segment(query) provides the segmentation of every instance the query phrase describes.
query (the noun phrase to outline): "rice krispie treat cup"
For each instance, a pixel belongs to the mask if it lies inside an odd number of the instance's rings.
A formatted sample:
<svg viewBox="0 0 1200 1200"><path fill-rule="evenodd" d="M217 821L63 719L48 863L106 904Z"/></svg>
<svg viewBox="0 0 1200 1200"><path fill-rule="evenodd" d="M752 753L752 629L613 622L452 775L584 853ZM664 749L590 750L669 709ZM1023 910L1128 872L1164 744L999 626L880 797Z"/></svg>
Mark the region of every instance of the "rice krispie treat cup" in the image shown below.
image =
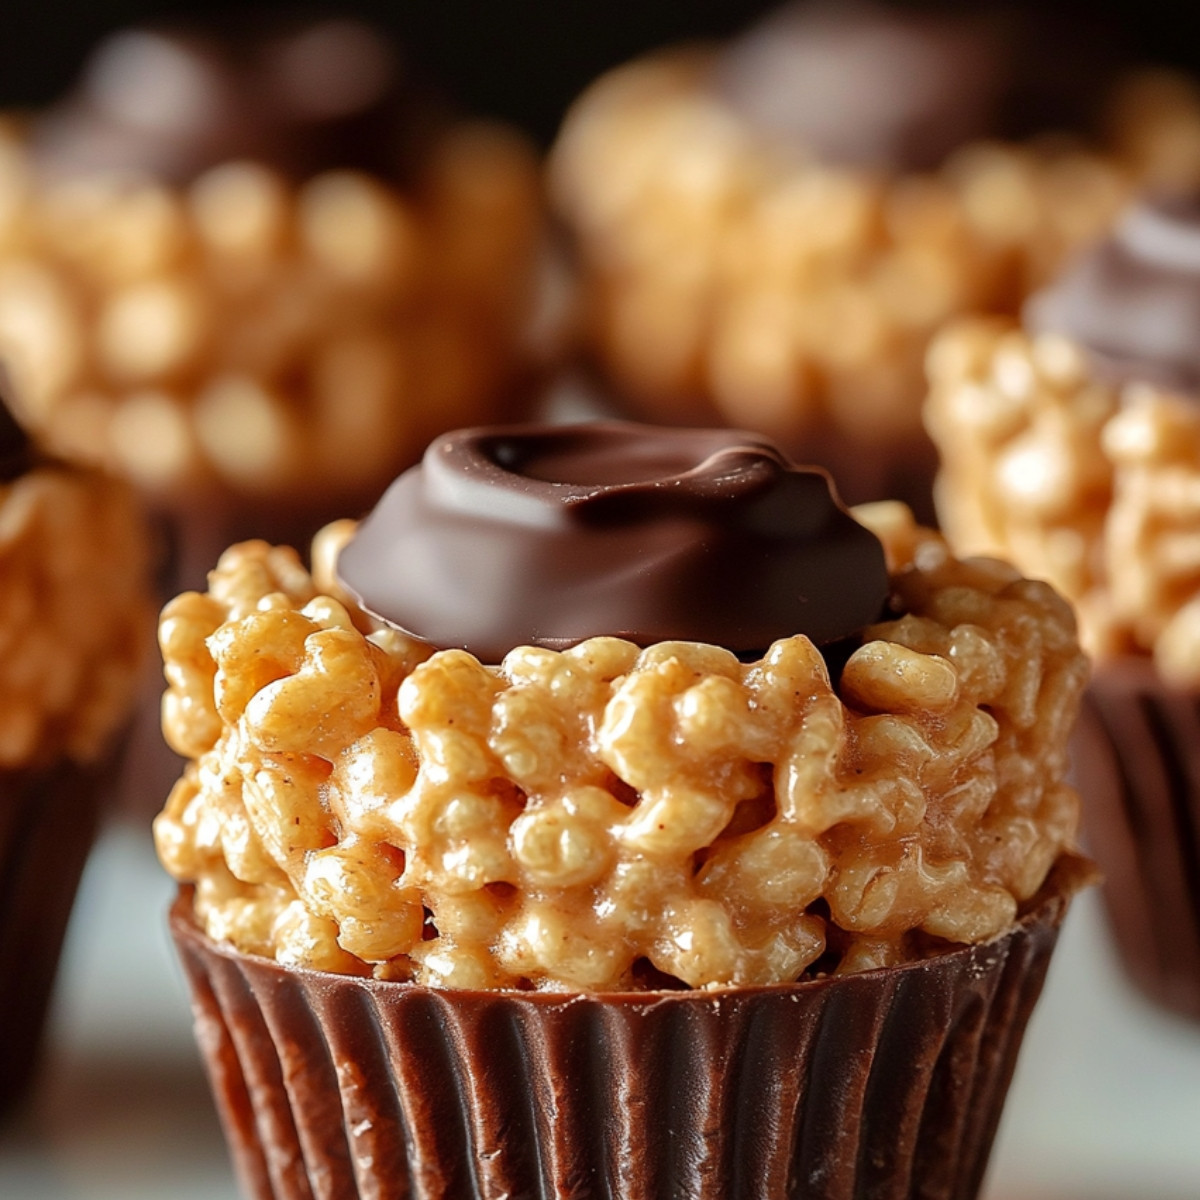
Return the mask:
<svg viewBox="0 0 1200 1200"><path fill-rule="evenodd" d="M32 1077L60 950L75 893L104 802L111 792L125 727L130 719L148 629L153 627L147 573L146 532L128 487L98 474L42 460L0 399L0 1014L0 1116L16 1102Z"/></svg>
<svg viewBox="0 0 1200 1200"><path fill-rule="evenodd" d="M363 522L332 525L316 540L312 575L290 549L246 542L223 555L206 591L168 604L159 633L169 682L163 729L190 762L154 827L161 860L183 886L171 925L192 986L197 1029L244 1189L262 1200L318 1194L433 1197L975 1196L1018 1047L1066 905L1089 871L1072 853L1078 801L1065 781L1067 737L1087 671L1068 607L1053 591L994 561L958 561L899 504L843 510L823 472L797 467L755 435L605 424L464 431L438 440Z"/></svg>
<svg viewBox="0 0 1200 1200"><path fill-rule="evenodd" d="M1076 767L1087 807L1087 837L1110 883L1105 892L1125 958L1143 989L1175 1010L1200 1018L1200 766L1197 761L1196 697L1200 689L1200 355L1200 208L1190 199L1145 200L1127 212L1112 236L1079 259L1056 283L1029 302L1024 327L971 321L947 330L931 348L927 424L944 458L937 491L943 525L957 550L1007 556L1029 574L1048 579L1077 604L1083 640L1096 656L1096 671L1085 703Z"/></svg>
<svg viewBox="0 0 1200 1200"><path fill-rule="evenodd" d="M935 459L920 426L927 341L948 319L966 312L1015 313L1022 299L1078 247L1106 231L1137 179L1194 179L1200 166L1200 104L1191 85L1162 74L1128 79L1115 96L1114 132L1101 152L1081 140L1099 118L1105 57L1086 48L1083 30L1058 27L1046 15L970 5L936 12L833 1L785 7L722 49L659 53L608 73L584 93L567 116L549 164L554 202L574 237L585 289L583 325L595 361L631 406L662 421L717 420L771 434L807 461L827 462L853 502L902 494L928 506Z"/></svg>
<svg viewBox="0 0 1200 1200"><path fill-rule="evenodd" d="M0 352L8 360L23 418L59 454L105 465L184 517L201 509L256 511L264 518L302 511L310 534L334 514L362 507L443 428L505 415L531 362L522 337L531 308L540 219L538 166L532 149L516 132L490 123L449 119L378 32L354 20L333 19L288 25L223 24L224 33L146 28L117 33L95 50L75 90L58 105L0 131ZM303 532L295 518L285 536Z"/></svg>

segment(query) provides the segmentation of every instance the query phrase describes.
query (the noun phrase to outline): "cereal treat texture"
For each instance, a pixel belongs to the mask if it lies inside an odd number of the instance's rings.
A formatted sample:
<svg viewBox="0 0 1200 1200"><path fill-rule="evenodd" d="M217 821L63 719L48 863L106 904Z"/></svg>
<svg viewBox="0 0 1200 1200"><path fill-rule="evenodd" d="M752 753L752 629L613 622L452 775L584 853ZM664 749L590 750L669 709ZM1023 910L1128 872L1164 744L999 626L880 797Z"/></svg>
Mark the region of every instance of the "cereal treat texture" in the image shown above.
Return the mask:
<svg viewBox="0 0 1200 1200"><path fill-rule="evenodd" d="M516 134L483 123L459 123L440 137L412 188L403 190L359 170L326 170L296 185L274 169L247 160L222 163L182 186L112 171L59 179L37 171L20 128L0 126L0 352L8 365L23 420L64 457L102 464L157 495L172 498L208 483L242 493L305 494L317 483L329 494L373 494L439 430L494 415L530 361L520 339L530 313L540 217L536 160Z"/></svg>
<svg viewBox="0 0 1200 1200"><path fill-rule="evenodd" d="M1093 369L1085 352L1069 338L1053 333L1030 335L1009 325L971 320L949 327L932 346L929 361L931 388L925 419L944 460L938 484L939 510L950 541L962 552L1000 555L1018 563L1026 573L1047 579L1077 604L1085 646L1101 656L1136 650L1153 653L1163 678L1181 687L1200 683L1200 411L1193 396L1150 383L1110 381Z"/></svg>
<svg viewBox="0 0 1200 1200"><path fill-rule="evenodd" d="M748 664L711 644L591 639L563 652L517 646L496 666L458 650L437 651L371 623L329 593L323 575L352 528L345 522L318 538L316 582L291 551L253 541L231 548L211 575L207 594L184 594L165 608L159 633L168 677L163 726L171 744L191 760L155 826L160 857L176 879L195 884L195 918L209 937L286 964L459 988L610 989L763 984L794 980L808 971L855 971L923 956L948 943L980 943L1008 929L1076 833L1077 797L1064 782L1066 739L1086 673L1068 606L1048 587L993 561L958 561L899 505L880 505L856 514L885 540L894 587L893 618L866 629L834 687L827 662L805 637L784 638Z"/></svg>
<svg viewBox="0 0 1200 1200"><path fill-rule="evenodd" d="M920 430L921 362L929 336L949 318L965 311L1009 311L1073 249L1105 229L1129 192L1129 173L1115 161L1077 145L970 143L934 172L896 174L825 164L781 147L751 128L707 85L713 66L708 57L675 55L641 61L606 75L578 101L564 125L550 165L555 204L574 230L586 271L589 334L600 360L622 386L660 416L695 412L695 396L706 396L722 419L788 440L829 429L880 445Z"/></svg>
<svg viewBox="0 0 1200 1200"><path fill-rule="evenodd" d="M148 540L141 516L126 486L96 474L44 465L0 486L0 770L36 768L65 757L83 765L95 762L105 751L115 731L129 719L152 620L147 574Z"/></svg>

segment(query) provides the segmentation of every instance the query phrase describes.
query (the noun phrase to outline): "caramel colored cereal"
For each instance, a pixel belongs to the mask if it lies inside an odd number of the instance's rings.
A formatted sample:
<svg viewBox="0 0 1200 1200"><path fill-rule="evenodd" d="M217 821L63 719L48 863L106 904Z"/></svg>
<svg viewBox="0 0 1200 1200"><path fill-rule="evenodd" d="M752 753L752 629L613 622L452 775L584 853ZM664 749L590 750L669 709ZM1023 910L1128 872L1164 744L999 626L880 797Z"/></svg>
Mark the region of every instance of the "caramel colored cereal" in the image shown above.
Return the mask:
<svg viewBox="0 0 1200 1200"><path fill-rule="evenodd" d="M692 987L783 982L814 968L854 971L922 955L942 942L982 942L1006 929L1075 835L1076 797L1064 782L1066 732L1086 675L1068 607L1051 589L990 560L957 561L899 505L875 505L858 513L887 542L896 616L867 629L835 688L822 655L803 636L780 640L749 664L715 646L680 642L638 647L614 638L594 638L563 652L518 646L495 666L459 650L435 651L370 622L312 582L291 551L246 542L225 553L205 594L182 595L165 609L160 634L169 688L163 714L167 738L192 760L155 825L160 856L175 878L196 883L196 919L209 936L286 963L450 986L609 990L635 986L647 966ZM327 585L333 553L353 527L343 522L318 538L318 576Z"/></svg>
<svg viewBox="0 0 1200 1200"><path fill-rule="evenodd" d="M1003 324L967 322L949 328L932 346L929 360L931 388L925 420L944 457L939 486L947 536L964 552L1002 555L1050 581L1078 605L1084 642L1098 654L1137 649L1152 652L1163 678L1181 687L1200 682L1200 613L1195 598L1200 589L1200 417L1193 399L1144 383L1112 384L1094 376L1077 345L1058 335L1029 336Z"/></svg>
<svg viewBox="0 0 1200 1200"><path fill-rule="evenodd" d="M152 623L148 599L146 533L126 487L100 476L43 466L0 486L0 769L37 767L64 757L83 763L94 762L107 748L116 729L128 719L143 656L143 640Z"/></svg>
<svg viewBox="0 0 1200 1200"><path fill-rule="evenodd" d="M722 418L792 442L830 429L855 439L882 445L919 433L922 356L929 338L947 319L967 311L1009 312L1074 250L1106 229L1129 195L1135 173L1123 160L1064 141L1023 145L969 144L931 175L891 175L829 165L787 151L751 128L708 86L712 60L701 54L656 56L612 71L591 87L569 113L550 162L554 201L576 235L584 267L592 347L615 379L649 411L666 416L697 412L695 396L704 396ZM1180 108L1137 116L1133 94L1117 106L1131 160L1160 176L1185 169L1159 145L1166 121L1186 122ZM1200 131L1200 104L1189 116Z"/></svg>
<svg viewBox="0 0 1200 1200"><path fill-rule="evenodd" d="M326 171L297 186L259 163L229 162L210 169L183 188L115 173L58 181L35 174L19 129L0 126L0 346L24 420L59 454L105 465L168 501L214 482L236 493L307 496L315 485L335 494L372 492L417 455L434 431L495 416L530 360L522 339L532 306L532 280L540 235L537 167L530 150L517 136L484 123L452 128L411 193L352 170Z"/></svg>

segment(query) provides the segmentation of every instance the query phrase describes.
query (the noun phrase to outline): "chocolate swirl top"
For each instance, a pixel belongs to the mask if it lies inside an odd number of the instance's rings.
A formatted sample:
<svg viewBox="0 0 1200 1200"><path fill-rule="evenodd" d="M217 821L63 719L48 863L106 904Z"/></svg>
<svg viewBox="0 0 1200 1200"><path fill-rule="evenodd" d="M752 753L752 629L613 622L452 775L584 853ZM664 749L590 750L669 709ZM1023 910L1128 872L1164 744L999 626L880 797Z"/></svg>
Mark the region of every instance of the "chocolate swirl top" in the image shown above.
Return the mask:
<svg viewBox="0 0 1200 1200"><path fill-rule="evenodd" d="M240 22L223 19L221 31L192 26L131 28L112 35L94 50L73 93L32 122L31 143L36 162L45 175L64 176L111 170L144 173L168 182L183 183L219 163L241 158L255 159L301 179L326 168L355 167L393 178L408 171L427 122L427 97L402 67L392 44L369 24L341 18L264 26L249 18Z"/></svg>
<svg viewBox="0 0 1200 1200"><path fill-rule="evenodd" d="M1127 211L1111 236L1084 252L1056 282L1027 301L1024 313L1026 326L1036 332L1055 332L1069 336L1087 350L1100 373L1115 380L1142 380L1190 392L1200 392L1200 198L1173 197L1144 200Z"/></svg>
<svg viewBox="0 0 1200 1200"><path fill-rule="evenodd" d="M777 639L802 632L821 645L852 635L880 616L889 588L882 547L836 500L823 470L793 466L768 440L738 431L658 429L619 421L581 425L498 427L460 431L433 442L421 463L396 481L339 556L339 579L372 615L438 647L463 647L484 661L499 662L509 650L524 643L562 649L594 635L615 635L643 645L668 639L717 643L737 652L761 652Z"/></svg>

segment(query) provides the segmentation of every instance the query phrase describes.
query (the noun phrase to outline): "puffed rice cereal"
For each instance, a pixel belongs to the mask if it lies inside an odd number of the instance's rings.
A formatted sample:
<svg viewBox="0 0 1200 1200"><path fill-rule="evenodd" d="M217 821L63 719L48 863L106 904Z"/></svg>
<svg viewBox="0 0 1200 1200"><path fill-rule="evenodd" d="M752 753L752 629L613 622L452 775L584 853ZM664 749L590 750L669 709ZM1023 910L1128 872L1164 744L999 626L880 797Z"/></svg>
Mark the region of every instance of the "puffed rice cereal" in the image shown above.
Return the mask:
<svg viewBox="0 0 1200 1200"><path fill-rule="evenodd" d="M107 748L116 729L128 721L152 624L147 575L148 549L143 521L126 485L96 474L55 466L41 466L0 487L0 770L40 767L64 757L85 765L96 760Z"/></svg>
<svg viewBox="0 0 1200 1200"><path fill-rule="evenodd" d="M984 942L1007 929L1075 835L1078 799L1064 780L1066 738L1087 673L1068 606L1050 589L993 560L957 560L899 504L882 504L855 511L885 542L894 586L893 617L867 629L838 677L806 637L780 639L755 663L712 645L666 641L642 649L615 638L595 637L563 652L517 646L497 665L459 650L438 651L372 622L327 591L329 564L353 527L343 522L317 538L317 582L291 550L249 541L225 552L204 594L186 593L166 606L159 629L168 685L162 720L169 743L190 760L154 829L166 869L194 888L195 920L209 937L286 964L457 988L619 989L680 983L697 988L790 981L810 971L857 971L926 955L945 943Z"/></svg>
<svg viewBox="0 0 1200 1200"><path fill-rule="evenodd" d="M587 288L587 325L595 352L620 385L657 416L697 415L697 397L705 397L724 420L793 442L831 429L876 446L919 433L923 354L930 336L950 317L968 311L1009 312L1077 247L1104 232L1130 193L1132 173L1122 160L1069 141L969 144L934 173L890 175L799 158L749 127L707 84L713 59L697 53L654 56L610 72L590 88L569 112L551 159L553 199L576 235ZM1127 117L1122 134L1142 170L1166 177L1186 170L1142 121ZM1200 106L1189 113L1200 130Z"/></svg>
<svg viewBox="0 0 1200 1200"><path fill-rule="evenodd" d="M434 432L496 413L530 362L523 335L530 314L540 226L538 169L530 147L514 133L485 123L458 123L441 138L412 193L355 170L325 171L296 186L266 166L246 161L223 162L182 187L114 172L58 179L37 174L17 123L0 123L0 353L8 363L21 416L46 444L65 457L103 465L157 496L175 500L207 482L240 494L305 495L317 484L326 494L371 493L418 453Z"/></svg>
<svg viewBox="0 0 1200 1200"><path fill-rule="evenodd" d="M1200 683L1200 447L1200 413L1193 398L1147 382L1109 383L1090 368L1084 350L1058 334L1029 335L1006 323L969 321L948 328L931 347L929 362L931 389L925 419L944 460L939 481L939 508L949 540L960 552L999 555L1019 563L1027 573L1045 578L1077 604L1085 646L1099 656L1131 651L1151 652L1163 678L1183 688Z"/></svg>

